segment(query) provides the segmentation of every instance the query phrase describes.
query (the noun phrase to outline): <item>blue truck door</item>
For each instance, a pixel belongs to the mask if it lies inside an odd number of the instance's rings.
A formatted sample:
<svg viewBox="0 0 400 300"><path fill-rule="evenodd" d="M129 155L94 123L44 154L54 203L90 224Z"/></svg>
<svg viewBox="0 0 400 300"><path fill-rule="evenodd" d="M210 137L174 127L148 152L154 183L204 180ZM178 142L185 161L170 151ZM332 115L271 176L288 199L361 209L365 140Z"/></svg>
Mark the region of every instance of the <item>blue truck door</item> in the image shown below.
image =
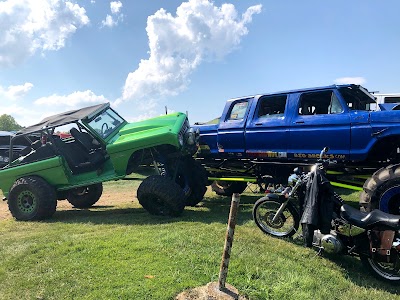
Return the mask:
<svg viewBox="0 0 400 300"><path fill-rule="evenodd" d="M364 160L366 159L371 146L376 140L376 136L372 133L381 131L381 127L376 130L373 130L370 123L370 111L354 110L350 110L351 126L351 143L350 160Z"/></svg>
<svg viewBox="0 0 400 300"><path fill-rule="evenodd" d="M240 99L232 100L232 104L226 106L222 115L224 119L221 119L219 124L218 131L217 145L219 153L233 154L238 155L242 155L245 150L245 145L244 130L248 114L250 109L251 103L252 98L248 98L244 99Z"/></svg>
<svg viewBox="0 0 400 300"><path fill-rule="evenodd" d="M296 105L293 106L294 111L290 130L288 152L288 158L305 159L311 159L318 158L321 151L327 145L330 149L329 154L335 159L343 159L348 158L350 149L350 117L347 108L340 100L335 90L321 90L323 91L305 92L300 94Z"/></svg>
<svg viewBox="0 0 400 300"><path fill-rule="evenodd" d="M251 156L266 158L286 158L287 151L288 129L287 124L288 118L286 114L287 94L283 94L281 95L269 95L263 96L258 99L256 108L253 116L249 116L249 120L247 124L245 138L246 136L246 155Z"/></svg>

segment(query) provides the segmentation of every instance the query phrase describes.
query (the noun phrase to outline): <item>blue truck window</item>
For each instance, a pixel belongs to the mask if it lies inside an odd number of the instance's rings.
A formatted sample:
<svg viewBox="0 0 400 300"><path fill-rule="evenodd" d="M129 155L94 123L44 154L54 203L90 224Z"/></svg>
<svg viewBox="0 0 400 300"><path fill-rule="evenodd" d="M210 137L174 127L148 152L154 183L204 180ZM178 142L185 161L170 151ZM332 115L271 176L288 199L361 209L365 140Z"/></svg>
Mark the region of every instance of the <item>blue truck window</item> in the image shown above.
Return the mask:
<svg viewBox="0 0 400 300"><path fill-rule="evenodd" d="M328 108L328 113L330 114L334 114L343 112L343 109L341 105L339 100L335 94L336 93L332 93L331 101Z"/></svg>
<svg viewBox="0 0 400 300"><path fill-rule="evenodd" d="M242 102L237 102L232 108L228 118L228 120L234 121L238 120L242 120L245 116L249 102L247 101L240 101Z"/></svg>
<svg viewBox="0 0 400 300"><path fill-rule="evenodd" d="M395 97L392 96L388 97L384 97L384 103L400 103L400 97Z"/></svg>
<svg viewBox="0 0 400 300"><path fill-rule="evenodd" d="M282 95L278 96L267 96L260 99L259 104L258 110L257 114L258 118L262 118L281 117L285 114L284 113L286 105L287 96L285 95Z"/></svg>
<svg viewBox="0 0 400 300"><path fill-rule="evenodd" d="M342 87L344 88L339 88L339 91L342 96L346 102L347 105L350 110L364 110L369 111L374 110L375 106L376 108L376 103L374 99L369 96L361 90L350 87Z"/></svg>
<svg viewBox="0 0 400 300"><path fill-rule="evenodd" d="M300 97L298 112L299 115L315 115L326 114L339 113L343 111L339 101L333 91L329 90L330 91L322 91L306 93L303 93Z"/></svg>

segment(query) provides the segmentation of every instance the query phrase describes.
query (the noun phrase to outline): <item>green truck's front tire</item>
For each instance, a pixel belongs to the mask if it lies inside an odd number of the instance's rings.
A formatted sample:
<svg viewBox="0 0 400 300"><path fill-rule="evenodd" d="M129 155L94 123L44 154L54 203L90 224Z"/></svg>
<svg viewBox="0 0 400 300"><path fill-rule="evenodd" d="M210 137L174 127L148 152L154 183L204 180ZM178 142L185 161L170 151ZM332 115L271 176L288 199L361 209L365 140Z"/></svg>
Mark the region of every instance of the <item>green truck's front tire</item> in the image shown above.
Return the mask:
<svg viewBox="0 0 400 300"><path fill-rule="evenodd" d="M68 194L67 198L68 202L74 206L74 207L84 209L84 208L88 208L94 205L100 198L102 194L103 190L102 182L97 184L92 185L74 189L69 191Z"/></svg>
<svg viewBox="0 0 400 300"><path fill-rule="evenodd" d="M52 216L56 212L57 201L55 189L43 179L41 177L33 176L18 178L11 188L8 197L8 203L9 209L13 217L17 220L25 221L46 219Z"/></svg>
<svg viewBox="0 0 400 300"><path fill-rule="evenodd" d="M157 215L173 216L174 217L181 215L185 206L185 196L181 187L169 178L159 175L152 175L143 180L137 191L137 197L140 203L150 214Z"/></svg>
<svg viewBox="0 0 400 300"><path fill-rule="evenodd" d="M186 206L194 206L203 200L204 195L207 190L207 186L208 178L207 173L203 166L197 161L196 162L191 156L187 161L187 169L190 170L190 173L188 172L189 185L191 189L191 193L186 200Z"/></svg>

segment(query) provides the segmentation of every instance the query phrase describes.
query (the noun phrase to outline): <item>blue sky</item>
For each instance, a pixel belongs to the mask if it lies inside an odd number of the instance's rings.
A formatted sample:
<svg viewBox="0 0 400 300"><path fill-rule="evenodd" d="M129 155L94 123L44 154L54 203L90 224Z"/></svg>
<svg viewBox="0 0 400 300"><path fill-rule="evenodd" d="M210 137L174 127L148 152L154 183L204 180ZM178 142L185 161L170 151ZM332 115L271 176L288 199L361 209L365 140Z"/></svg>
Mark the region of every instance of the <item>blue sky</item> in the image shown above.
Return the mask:
<svg viewBox="0 0 400 300"><path fill-rule="evenodd" d="M126 119L133 121L163 114L165 105L171 111L188 111L191 123L209 120L219 116L227 99L246 95L342 83L359 83L371 91L400 92L400 27L398 21L399 1L340 0L336 1L305 0L301 1L222 1L192 0L188 1L90 0L75 1L47 0L0 0L0 114L11 114L22 126L30 125L51 114L108 101Z"/></svg>

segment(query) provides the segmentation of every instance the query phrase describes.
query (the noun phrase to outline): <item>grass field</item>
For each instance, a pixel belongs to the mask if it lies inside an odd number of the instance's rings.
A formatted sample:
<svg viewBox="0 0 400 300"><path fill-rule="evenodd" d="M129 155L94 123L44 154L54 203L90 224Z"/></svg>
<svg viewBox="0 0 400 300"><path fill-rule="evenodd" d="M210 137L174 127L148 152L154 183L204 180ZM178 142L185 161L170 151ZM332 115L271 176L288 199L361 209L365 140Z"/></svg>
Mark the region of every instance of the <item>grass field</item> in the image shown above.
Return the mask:
<svg viewBox="0 0 400 300"><path fill-rule="evenodd" d="M0 299L172 299L183 290L204 285L218 279L219 268L223 248L230 203L230 199L216 196L208 191L205 200L198 207L188 208L180 218L165 218L152 216L139 206L135 195L138 182L120 182L105 183L104 195L94 208L86 210L73 209L66 201L61 201L54 217L48 221L36 222L17 222L8 215L6 202L0 202L1 217L0 226ZM255 225L251 218L252 205L261 195L246 194L241 197L241 202L227 281L250 299L399 299L399 287L376 280L364 271L358 258L338 256L317 256L315 251L302 247L300 241L295 239L282 240L264 235ZM340 192L347 201L357 200L357 193Z"/></svg>

